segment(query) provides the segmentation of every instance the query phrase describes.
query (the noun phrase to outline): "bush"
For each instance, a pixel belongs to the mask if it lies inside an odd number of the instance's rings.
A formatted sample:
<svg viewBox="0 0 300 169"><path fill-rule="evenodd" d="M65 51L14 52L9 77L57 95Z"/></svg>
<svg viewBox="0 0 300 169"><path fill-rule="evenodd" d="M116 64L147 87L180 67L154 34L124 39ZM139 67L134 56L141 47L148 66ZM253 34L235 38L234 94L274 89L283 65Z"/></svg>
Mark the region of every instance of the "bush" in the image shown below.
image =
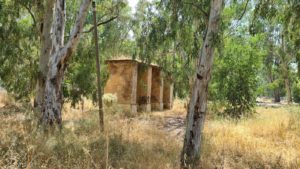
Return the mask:
<svg viewBox="0 0 300 169"><path fill-rule="evenodd" d="M103 97L103 102L106 107L111 107L116 104L118 99L116 94L106 93L108 94L104 94Z"/></svg>
<svg viewBox="0 0 300 169"><path fill-rule="evenodd" d="M300 103L300 81L298 80L294 83L293 88L293 98L294 102L299 103Z"/></svg>
<svg viewBox="0 0 300 169"><path fill-rule="evenodd" d="M117 96L116 94L106 93L108 94L104 94L102 100L103 98L103 101L105 112L112 114L117 114L122 112L123 111L121 107L117 104L118 100Z"/></svg>
<svg viewBox="0 0 300 169"><path fill-rule="evenodd" d="M250 66L242 64L241 65L237 65L235 66L233 71L228 74L228 79L226 83L227 91L226 89L225 96L228 103L224 112L231 117L238 118L249 115L253 112L252 109L255 105L255 101L256 97L255 93L257 80L256 79L256 75L250 72L255 70L252 70L251 65Z"/></svg>
<svg viewBox="0 0 300 169"><path fill-rule="evenodd" d="M261 56L258 52L254 52L255 48L259 48L256 46L259 38L255 37L249 42L245 42L243 39L237 38L229 39L230 43L226 48L221 54L218 54L223 56L218 58L217 59L214 66L213 78L210 94L211 94L210 98L215 102L225 103L224 108L222 115L228 116L234 118L240 118L244 116L249 116L254 112L253 107L255 106L258 81L257 77L260 64L260 60Z"/></svg>

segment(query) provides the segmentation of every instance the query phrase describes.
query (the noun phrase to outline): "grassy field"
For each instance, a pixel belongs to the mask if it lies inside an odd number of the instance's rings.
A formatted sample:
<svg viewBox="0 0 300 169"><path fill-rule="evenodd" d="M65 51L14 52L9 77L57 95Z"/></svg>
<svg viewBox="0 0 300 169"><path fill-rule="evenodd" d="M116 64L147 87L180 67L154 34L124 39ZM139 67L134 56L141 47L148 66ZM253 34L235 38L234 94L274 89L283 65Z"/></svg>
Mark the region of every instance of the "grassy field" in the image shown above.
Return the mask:
<svg viewBox="0 0 300 169"><path fill-rule="evenodd" d="M184 102L177 100L173 109L168 111L147 113L141 113L135 116L128 116L121 113L121 112L106 114L105 119L106 133L99 133L98 114L92 105L86 104L84 112L79 109L71 109L69 105L65 106L63 117L64 127L61 134L51 135L45 135L36 129L36 121L29 107L17 104L9 105L2 104L0 110L0 168L70 168L74 169L81 168L107 168L140 169L168 169L179 168L179 157L182 146L182 141L184 133L184 125L185 113ZM232 169L244 169L248 168L263 169L271 169L280 168L295 169L300 168L300 106L282 106L277 108L272 108L257 107L257 112L254 117L239 121L220 119L208 116L205 127L203 148L200 168L209 169L221 168ZM8 100L1 98L0 100Z"/></svg>

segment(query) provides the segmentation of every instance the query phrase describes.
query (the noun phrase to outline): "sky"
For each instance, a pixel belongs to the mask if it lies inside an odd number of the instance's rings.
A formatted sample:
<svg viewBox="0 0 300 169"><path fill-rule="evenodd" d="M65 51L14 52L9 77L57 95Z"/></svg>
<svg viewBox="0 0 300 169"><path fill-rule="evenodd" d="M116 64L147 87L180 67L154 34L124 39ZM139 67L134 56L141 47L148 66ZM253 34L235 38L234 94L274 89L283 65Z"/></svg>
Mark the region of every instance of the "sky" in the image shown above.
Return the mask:
<svg viewBox="0 0 300 169"><path fill-rule="evenodd" d="M132 13L132 14L135 13L136 6L138 2L138 0L128 0L129 6L131 7ZM131 29L129 32L129 38L131 39L135 38L133 36L133 32Z"/></svg>
<svg viewBox="0 0 300 169"><path fill-rule="evenodd" d="M131 7L133 14L135 12L135 8L137 3L138 3L138 0L128 0L129 6Z"/></svg>

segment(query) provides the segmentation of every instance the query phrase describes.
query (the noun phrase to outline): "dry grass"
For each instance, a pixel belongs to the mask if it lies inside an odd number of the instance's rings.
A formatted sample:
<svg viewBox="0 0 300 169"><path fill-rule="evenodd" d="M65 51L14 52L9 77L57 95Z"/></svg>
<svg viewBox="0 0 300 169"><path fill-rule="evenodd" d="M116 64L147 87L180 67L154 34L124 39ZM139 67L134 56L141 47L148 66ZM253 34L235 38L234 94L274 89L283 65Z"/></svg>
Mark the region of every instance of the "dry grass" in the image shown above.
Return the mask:
<svg viewBox="0 0 300 169"><path fill-rule="evenodd" d="M5 106L6 105L13 103L15 102L13 100L4 89L3 91L0 87L0 108Z"/></svg>
<svg viewBox="0 0 300 169"><path fill-rule="evenodd" d="M106 115L106 133L100 135L98 121L98 112L93 110L89 111L81 112L81 110L73 109L67 104L63 115L64 127L61 134L49 135L42 135L40 130L35 131L36 122L29 119L33 118L32 113L10 107L5 107L1 109L0 116L0 137L0 165L4 168L73 168L134 168L158 168L156 169L175 168L178 164L178 143L174 142L169 144L168 136L162 131L154 127L150 120L148 115L142 115L135 118L127 118L120 114L110 115ZM93 105L84 105L88 109L92 109Z"/></svg>
<svg viewBox="0 0 300 169"><path fill-rule="evenodd" d="M98 114L91 103L86 103L84 112L78 109L71 109L69 105L65 106L63 117L64 127L61 134L49 135L41 134L40 130L35 130L35 122L31 112L27 109L23 109L12 107L5 107L0 109L0 167L5 168L78 168L99 168L158 169L179 168L179 156L182 145L182 139L184 128L185 109L183 101L176 101L172 110L161 112L154 112L150 114L142 113L134 117L127 117L119 113L115 114L106 114L105 120L106 131L103 135L99 133ZM229 120L208 118L205 128L201 168L207 169L214 168L238 169L251 168L286 168L295 169L300 167L300 108L296 106L286 107L276 108L257 108L257 113L255 117L237 122Z"/></svg>
<svg viewBox="0 0 300 169"><path fill-rule="evenodd" d="M255 117L237 122L226 120L207 121L204 133L205 137L205 142L203 146L204 152L202 156L203 168L210 168L219 167L240 169L241 168L281 168L288 168L293 169L300 168L300 110L298 106L291 107L274 108L265 108L261 107L257 108L257 113Z"/></svg>

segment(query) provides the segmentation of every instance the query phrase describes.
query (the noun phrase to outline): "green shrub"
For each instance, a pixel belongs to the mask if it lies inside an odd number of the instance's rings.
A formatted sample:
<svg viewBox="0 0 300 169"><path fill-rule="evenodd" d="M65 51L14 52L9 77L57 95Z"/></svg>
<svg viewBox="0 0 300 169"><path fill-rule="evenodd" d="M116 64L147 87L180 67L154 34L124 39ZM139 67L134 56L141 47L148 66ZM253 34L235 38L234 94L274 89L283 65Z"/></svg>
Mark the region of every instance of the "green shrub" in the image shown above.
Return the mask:
<svg viewBox="0 0 300 169"><path fill-rule="evenodd" d="M118 103L118 99L116 94L106 93L108 94L104 94L102 99L103 99L104 108L106 113L113 114L120 114L124 111L123 110L120 105L119 107Z"/></svg>
<svg viewBox="0 0 300 169"><path fill-rule="evenodd" d="M111 107L116 104L118 99L116 94L106 93L108 94L104 94L103 97L103 102L106 107Z"/></svg>
<svg viewBox="0 0 300 169"><path fill-rule="evenodd" d="M300 103L300 81L298 80L294 83L293 88L293 98L294 102L299 103Z"/></svg>
<svg viewBox="0 0 300 169"><path fill-rule="evenodd" d="M221 113L217 113L234 118L239 118L250 115L254 112L253 108L255 105L258 86L258 71L260 66L260 62L262 53L254 52L255 48L258 48L259 42L259 37L253 37L250 42L245 42L242 38L234 37L236 38L229 39L230 43L222 53L217 53L220 55L217 59L214 65L213 79L212 84L210 87L210 95L211 93L210 99L215 102L223 103L225 110Z"/></svg>

